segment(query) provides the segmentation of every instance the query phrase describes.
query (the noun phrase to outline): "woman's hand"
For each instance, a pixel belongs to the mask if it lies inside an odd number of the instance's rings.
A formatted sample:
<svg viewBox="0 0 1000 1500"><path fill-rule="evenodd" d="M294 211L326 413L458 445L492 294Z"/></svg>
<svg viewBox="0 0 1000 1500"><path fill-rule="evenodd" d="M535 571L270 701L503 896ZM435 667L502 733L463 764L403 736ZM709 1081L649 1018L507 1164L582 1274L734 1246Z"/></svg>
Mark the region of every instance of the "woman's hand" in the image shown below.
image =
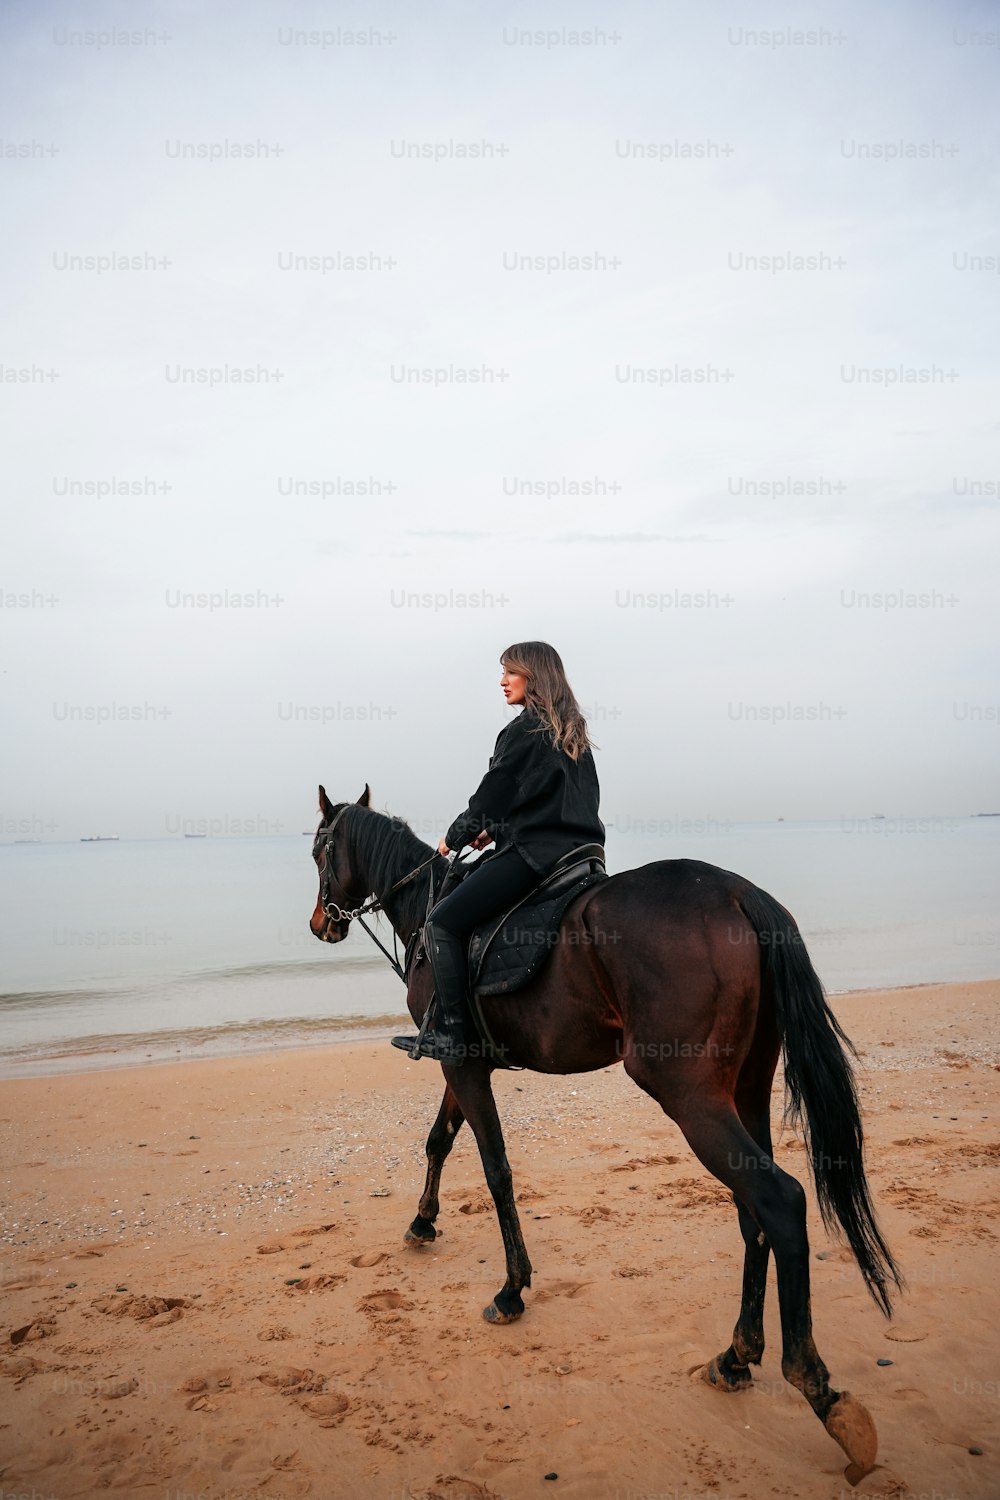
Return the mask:
<svg viewBox="0 0 1000 1500"><path fill-rule="evenodd" d="M493 836L485 830L480 833L469 843L468 847L477 850L482 850L494 841ZM452 852L442 835L438 845L438 853L446 857Z"/></svg>

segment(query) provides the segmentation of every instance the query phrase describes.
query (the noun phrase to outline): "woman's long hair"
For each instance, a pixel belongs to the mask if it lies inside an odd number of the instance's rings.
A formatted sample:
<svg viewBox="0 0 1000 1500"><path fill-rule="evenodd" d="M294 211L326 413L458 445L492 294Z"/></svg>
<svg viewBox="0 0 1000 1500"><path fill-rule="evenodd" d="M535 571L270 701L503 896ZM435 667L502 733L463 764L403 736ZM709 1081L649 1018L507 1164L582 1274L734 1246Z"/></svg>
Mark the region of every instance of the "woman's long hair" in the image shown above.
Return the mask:
<svg viewBox="0 0 1000 1500"><path fill-rule="evenodd" d="M504 668L524 675L526 679L525 695L526 707L534 708L555 747L565 752L573 761L577 761L592 742L589 738L585 719L567 680L562 660L554 648L545 642L529 641L510 646L502 653L501 662Z"/></svg>

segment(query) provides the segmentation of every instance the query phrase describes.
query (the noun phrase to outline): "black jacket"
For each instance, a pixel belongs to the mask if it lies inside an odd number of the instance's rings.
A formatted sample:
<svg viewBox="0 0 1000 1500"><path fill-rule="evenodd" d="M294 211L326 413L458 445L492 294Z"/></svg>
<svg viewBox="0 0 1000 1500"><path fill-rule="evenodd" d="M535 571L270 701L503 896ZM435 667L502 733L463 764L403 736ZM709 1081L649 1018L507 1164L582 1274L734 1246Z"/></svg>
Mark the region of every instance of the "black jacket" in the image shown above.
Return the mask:
<svg viewBox="0 0 1000 1500"><path fill-rule="evenodd" d="M537 712L529 705L499 734L488 771L466 809L450 826L444 838L450 849L460 850L486 829L492 834L499 848L511 843L531 867L543 875L570 850L588 842L604 844L605 828L599 817L599 784L592 751L588 748L575 763L554 745Z"/></svg>

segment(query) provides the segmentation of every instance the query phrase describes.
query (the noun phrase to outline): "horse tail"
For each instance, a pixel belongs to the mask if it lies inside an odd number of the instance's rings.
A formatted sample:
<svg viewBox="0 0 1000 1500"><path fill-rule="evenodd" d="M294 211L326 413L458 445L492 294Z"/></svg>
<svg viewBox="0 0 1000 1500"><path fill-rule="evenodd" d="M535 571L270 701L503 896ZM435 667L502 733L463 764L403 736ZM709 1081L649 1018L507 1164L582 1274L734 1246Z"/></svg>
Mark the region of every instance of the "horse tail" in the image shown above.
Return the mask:
<svg viewBox="0 0 1000 1500"><path fill-rule="evenodd" d="M859 1055L830 1008L794 918L770 895L751 884L739 894L739 906L754 928L760 945L762 986L770 980L782 1046L788 1117L803 1130L823 1222L829 1231L843 1230L872 1298L888 1318L892 1312L888 1283L903 1291L905 1281L878 1227L864 1170L864 1138L853 1071L848 1054Z"/></svg>

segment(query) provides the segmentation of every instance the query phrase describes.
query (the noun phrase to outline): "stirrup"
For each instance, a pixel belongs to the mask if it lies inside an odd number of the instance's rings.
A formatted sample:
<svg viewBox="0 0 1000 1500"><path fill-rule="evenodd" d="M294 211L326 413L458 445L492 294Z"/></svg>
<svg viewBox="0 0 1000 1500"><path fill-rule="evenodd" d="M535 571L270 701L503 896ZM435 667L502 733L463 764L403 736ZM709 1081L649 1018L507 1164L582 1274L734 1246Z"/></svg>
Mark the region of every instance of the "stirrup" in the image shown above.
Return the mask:
<svg viewBox="0 0 1000 1500"><path fill-rule="evenodd" d="M391 1044L407 1052L413 1060L417 1060L425 1054L420 1049L429 1028L431 1012L436 1006L436 995L431 1004L429 1004L415 1036L396 1036L391 1038Z"/></svg>
<svg viewBox="0 0 1000 1500"><path fill-rule="evenodd" d="M446 1065L459 1066L465 1062L469 1047L464 1043L457 1044L457 1052L454 1044L432 1031L422 1039L399 1036L392 1038L392 1044L408 1052L409 1056L415 1060L428 1058Z"/></svg>

